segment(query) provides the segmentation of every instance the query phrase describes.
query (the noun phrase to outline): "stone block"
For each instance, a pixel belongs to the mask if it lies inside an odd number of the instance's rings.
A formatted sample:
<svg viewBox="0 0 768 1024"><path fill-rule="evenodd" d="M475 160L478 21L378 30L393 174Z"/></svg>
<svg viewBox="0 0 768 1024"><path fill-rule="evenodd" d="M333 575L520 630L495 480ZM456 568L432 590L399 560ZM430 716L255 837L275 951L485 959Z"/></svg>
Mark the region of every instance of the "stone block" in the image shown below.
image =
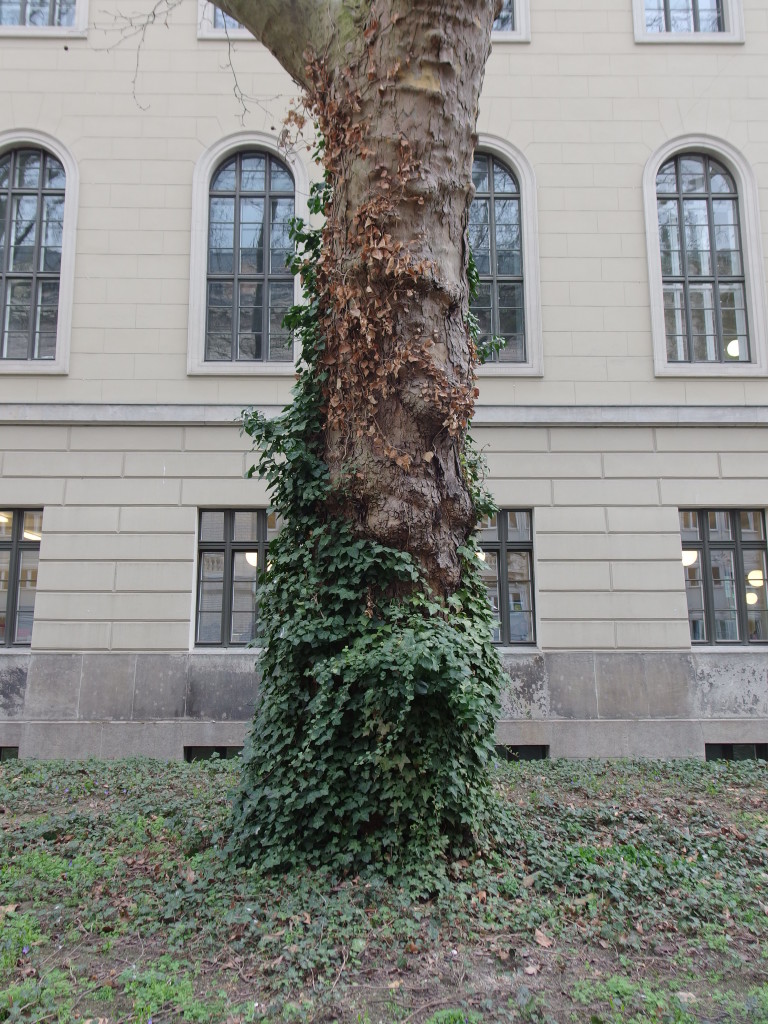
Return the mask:
<svg viewBox="0 0 768 1024"><path fill-rule="evenodd" d="M650 718L669 719L694 717L693 669L690 655L686 653L649 653L641 655L645 677L645 686L648 702Z"/></svg>
<svg viewBox="0 0 768 1024"><path fill-rule="evenodd" d="M30 658L23 712L24 719L28 721L41 720L76 720L81 680L83 655L79 653L33 653Z"/></svg>
<svg viewBox="0 0 768 1024"><path fill-rule="evenodd" d="M120 722L118 723L106 723L102 726L100 757L107 759L138 756L146 756L166 760L179 760L183 758L182 736L180 723L164 722Z"/></svg>
<svg viewBox="0 0 768 1024"><path fill-rule="evenodd" d="M637 653L626 654L598 653L595 656L595 676L599 719L628 719L649 717L649 707L645 681L644 661L645 655Z"/></svg>
<svg viewBox="0 0 768 1024"><path fill-rule="evenodd" d="M546 718L549 713L549 687L545 659L542 654L512 654L504 653L502 657L502 662L509 678L509 685L503 688L500 695L500 717L504 719L523 718Z"/></svg>
<svg viewBox="0 0 768 1024"><path fill-rule="evenodd" d="M77 716L82 720L114 720L123 721L130 720L132 712L137 655L131 654L98 653L83 655L82 682Z"/></svg>
<svg viewBox="0 0 768 1024"><path fill-rule="evenodd" d="M135 687L132 714L133 720L170 719L182 718L185 713L185 701L187 685L188 654L138 654L136 660Z"/></svg>
<svg viewBox="0 0 768 1024"><path fill-rule="evenodd" d="M753 651L745 648L743 651L725 653L692 651L691 657L693 670L695 674L694 695L695 712L703 718L730 717L748 718L755 717L768 717L768 651Z"/></svg>
<svg viewBox="0 0 768 1024"><path fill-rule="evenodd" d="M26 690L28 669L30 657L29 653L19 654L13 653L0 657L0 721L20 718L22 715Z"/></svg>
<svg viewBox="0 0 768 1024"><path fill-rule="evenodd" d="M89 723L70 722L64 723L42 722L32 722L23 724L19 746L19 758L58 759L76 760L101 756L101 746L102 723Z"/></svg>
<svg viewBox="0 0 768 1024"><path fill-rule="evenodd" d="M208 718L221 721L232 720L249 721L253 716L258 694L258 676L255 667L256 651L242 652L190 654L186 706L186 717L195 719Z"/></svg>
<svg viewBox="0 0 768 1024"><path fill-rule="evenodd" d="M591 652L548 653L546 657L549 684L550 708L553 717L568 719L592 719L597 717L597 698L595 680L595 658Z"/></svg>

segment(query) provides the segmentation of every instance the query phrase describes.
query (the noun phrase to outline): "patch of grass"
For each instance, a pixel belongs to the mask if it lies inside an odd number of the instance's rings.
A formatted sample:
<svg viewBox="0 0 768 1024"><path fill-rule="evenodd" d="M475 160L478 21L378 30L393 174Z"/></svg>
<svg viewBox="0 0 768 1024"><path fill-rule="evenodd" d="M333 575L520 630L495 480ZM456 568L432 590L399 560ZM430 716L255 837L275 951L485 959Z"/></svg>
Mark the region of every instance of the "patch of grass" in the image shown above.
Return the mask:
<svg viewBox="0 0 768 1024"><path fill-rule="evenodd" d="M231 871L221 857L227 792L235 780L231 762L168 764L134 760L104 763L5 762L0 772L0 1021L103 1019L131 1024L183 1021L240 1024L246 1021L326 1020L352 1024L457 1024L602 1022L606 1024L685 1024L708 1019L737 1024L768 1024L765 959L768 942L767 768L753 763L537 762L498 765L495 784L498 808L496 844L482 856L451 862L429 890L418 875L393 884L373 874L361 879L304 870L271 877L257 870ZM695 995L695 1004L679 1000L679 992Z"/></svg>

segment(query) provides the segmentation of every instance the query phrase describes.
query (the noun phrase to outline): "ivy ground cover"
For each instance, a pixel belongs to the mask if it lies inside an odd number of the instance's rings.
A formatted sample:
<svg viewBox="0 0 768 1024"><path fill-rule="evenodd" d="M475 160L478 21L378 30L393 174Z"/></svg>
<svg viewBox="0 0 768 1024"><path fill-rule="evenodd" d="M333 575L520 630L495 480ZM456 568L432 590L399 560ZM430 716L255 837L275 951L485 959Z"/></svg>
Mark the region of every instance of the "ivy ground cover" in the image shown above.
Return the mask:
<svg viewBox="0 0 768 1024"><path fill-rule="evenodd" d="M341 877L301 869L275 876L228 868L222 857L228 792L236 783L237 761L186 764L134 760L111 762L6 762L0 765L0 1022L177 1022L316 1021L461 1024L507 1021L609 1024L768 1024L768 768L763 762L542 762L496 767L498 826L492 850L395 883L376 877Z"/></svg>

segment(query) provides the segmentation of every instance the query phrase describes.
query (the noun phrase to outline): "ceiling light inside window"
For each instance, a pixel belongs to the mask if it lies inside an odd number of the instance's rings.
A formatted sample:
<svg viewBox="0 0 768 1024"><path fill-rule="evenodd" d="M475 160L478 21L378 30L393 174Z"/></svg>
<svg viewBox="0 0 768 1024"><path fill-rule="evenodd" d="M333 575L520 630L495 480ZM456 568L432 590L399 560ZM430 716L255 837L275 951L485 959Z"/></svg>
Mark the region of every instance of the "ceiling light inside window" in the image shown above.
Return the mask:
<svg viewBox="0 0 768 1024"><path fill-rule="evenodd" d="M750 587L757 588L763 587L764 583L764 577L762 569L752 569L747 575L747 581Z"/></svg>
<svg viewBox="0 0 768 1024"><path fill-rule="evenodd" d="M751 591L746 593L746 600L747 604L752 605L757 604L758 600L758 595L753 591Z"/></svg>
<svg viewBox="0 0 768 1024"><path fill-rule="evenodd" d="M257 567L258 563L258 552L245 552L245 558L248 564L253 567Z"/></svg>
<svg viewBox="0 0 768 1024"><path fill-rule="evenodd" d="M739 338L731 340L726 347L726 352L728 356L735 359L739 357L740 346L739 345Z"/></svg>
<svg viewBox="0 0 768 1024"><path fill-rule="evenodd" d="M682 563L684 567L689 567L695 564L698 559L698 552L694 550L684 550L682 553Z"/></svg>

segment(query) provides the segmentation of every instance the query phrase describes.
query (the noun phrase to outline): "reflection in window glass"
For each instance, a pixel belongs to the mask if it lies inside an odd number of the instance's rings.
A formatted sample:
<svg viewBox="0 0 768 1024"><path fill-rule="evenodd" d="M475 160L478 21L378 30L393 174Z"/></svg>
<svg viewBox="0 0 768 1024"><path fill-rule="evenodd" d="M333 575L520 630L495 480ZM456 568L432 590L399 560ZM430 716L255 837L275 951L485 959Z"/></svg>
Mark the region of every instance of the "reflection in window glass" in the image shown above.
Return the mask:
<svg viewBox="0 0 768 1024"><path fill-rule="evenodd" d="M477 531L477 537L480 548L481 576L486 587L489 603L494 614L493 642L505 644L531 644L535 642L532 561L531 511L507 510L498 515L480 522ZM502 578L501 566L505 566Z"/></svg>
<svg viewBox="0 0 768 1024"><path fill-rule="evenodd" d="M0 646L31 645L37 583L39 552L42 533L42 511L32 511L0 509Z"/></svg>
<svg viewBox="0 0 768 1024"><path fill-rule="evenodd" d="M516 30L515 17L515 0L503 0L501 12L495 20L493 26L493 32L512 32Z"/></svg>
<svg viewBox="0 0 768 1024"><path fill-rule="evenodd" d="M680 510L682 554L691 638L692 643L749 644L768 642L768 566L763 512L759 510L736 511L726 510L695 511Z"/></svg>
<svg viewBox="0 0 768 1024"><path fill-rule="evenodd" d="M205 359L210 362L291 362L293 358L293 338L283 326L283 317L294 301L293 277L287 264L293 254L288 228L295 211L293 179L288 169L273 155L256 152L243 152L227 159L215 170L211 181L209 203L207 303Z"/></svg>
<svg viewBox="0 0 768 1024"><path fill-rule="evenodd" d="M656 181L659 236L668 362L712 363L749 362L750 350L738 201L735 182L729 171L715 159L701 154L684 154L669 160L658 172Z"/></svg>
<svg viewBox="0 0 768 1024"><path fill-rule="evenodd" d="M645 21L646 31L650 33L692 33L697 32L710 33L723 32L725 27L722 4L722 0L645 0Z"/></svg>

